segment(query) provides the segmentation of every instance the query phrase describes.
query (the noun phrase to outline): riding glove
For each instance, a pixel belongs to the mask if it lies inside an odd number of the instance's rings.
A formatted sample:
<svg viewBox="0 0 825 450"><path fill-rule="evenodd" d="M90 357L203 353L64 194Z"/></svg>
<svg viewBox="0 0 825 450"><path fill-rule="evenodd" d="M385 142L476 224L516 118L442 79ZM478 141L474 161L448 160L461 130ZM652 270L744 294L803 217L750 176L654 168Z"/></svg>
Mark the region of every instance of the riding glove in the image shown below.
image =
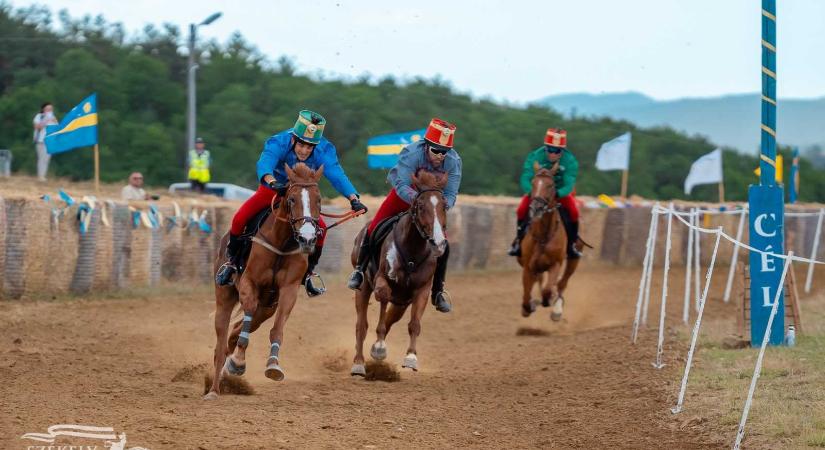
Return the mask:
<svg viewBox="0 0 825 450"><path fill-rule="evenodd" d="M268 187L274 191L280 196L282 196L286 193L287 185L279 182L276 180L274 180L268 183Z"/></svg>
<svg viewBox="0 0 825 450"><path fill-rule="evenodd" d="M354 198L350 200L351 208L352 210L357 212L363 210L365 214L368 210L368 208L362 203L361 203L359 198L357 197Z"/></svg>

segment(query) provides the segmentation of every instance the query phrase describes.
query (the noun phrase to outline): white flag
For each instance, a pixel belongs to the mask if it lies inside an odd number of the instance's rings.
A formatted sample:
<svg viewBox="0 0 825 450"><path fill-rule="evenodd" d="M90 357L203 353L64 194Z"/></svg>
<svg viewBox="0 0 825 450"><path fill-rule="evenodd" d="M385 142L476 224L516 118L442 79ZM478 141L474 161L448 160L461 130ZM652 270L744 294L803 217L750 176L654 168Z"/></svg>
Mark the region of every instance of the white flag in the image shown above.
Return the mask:
<svg viewBox="0 0 825 450"><path fill-rule="evenodd" d="M723 180L722 157L722 153L721 149L717 149L707 154L702 156L693 163L684 184L685 193L689 195L693 187L700 184L710 184L719 183Z"/></svg>
<svg viewBox="0 0 825 450"><path fill-rule="evenodd" d="M631 133L628 132L612 140L602 144L598 152L596 162L596 168L601 171L618 170L628 170L629 166L631 139Z"/></svg>

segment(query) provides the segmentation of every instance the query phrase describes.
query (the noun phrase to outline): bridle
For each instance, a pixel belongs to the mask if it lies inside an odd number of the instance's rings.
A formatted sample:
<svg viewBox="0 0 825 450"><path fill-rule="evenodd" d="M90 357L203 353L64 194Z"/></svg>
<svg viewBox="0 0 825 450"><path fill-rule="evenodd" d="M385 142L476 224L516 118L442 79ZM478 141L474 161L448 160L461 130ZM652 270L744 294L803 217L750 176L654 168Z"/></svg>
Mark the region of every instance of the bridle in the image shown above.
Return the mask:
<svg viewBox="0 0 825 450"><path fill-rule="evenodd" d="M316 238L320 237L323 232L320 226L318 219L308 215L299 216L294 216L293 202L289 198L289 193L296 188L305 188L318 187L318 182L306 182L296 183L290 182L283 197L287 199L288 218L283 218L276 215L276 220L288 223L292 230L293 236L297 241L297 237L300 233L300 229L304 224L308 223L312 224L316 231ZM270 208L274 216L275 214L275 201L279 196L275 195L272 200Z"/></svg>
<svg viewBox="0 0 825 450"><path fill-rule="evenodd" d="M549 199L537 196L532 196L531 199L530 210L532 218L541 218L546 214L558 209L560 205L555 198L555 186L553 186L553 194ZM545 175L537 175L540 176L550 178L552 183L552 177ZM534 202L539 204L539 206L533 206Z"/></svg>
<svg viewBox="0 0 825 450"><path fill-rule="evenodd" d="M418 192L413 200L410 210L411 219L421 237L433 247L437 246L437 245L433 237L427 234L418 220L419 216L418 210L420 206L420 201L422 194L429 192L437 192L440 196L442 201L445 201L443 194L443 190L434 188L420 190ZM446 231L447 227L446 222L442 227Z"/></svg>

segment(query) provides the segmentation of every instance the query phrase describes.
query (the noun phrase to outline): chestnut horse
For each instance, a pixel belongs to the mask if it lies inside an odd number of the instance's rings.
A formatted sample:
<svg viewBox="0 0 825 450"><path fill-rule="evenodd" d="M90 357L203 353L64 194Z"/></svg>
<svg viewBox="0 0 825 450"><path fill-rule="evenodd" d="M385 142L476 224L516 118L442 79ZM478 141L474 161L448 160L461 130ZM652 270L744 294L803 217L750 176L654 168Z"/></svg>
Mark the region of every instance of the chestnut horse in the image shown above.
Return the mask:
<svg viewBox="0 0 825 450"><path fill-rule="evenodd" d="M558 163L550 169L541 168L534 166L535 174L532 181L531 200L529 210L530 224L528 232L521 243L522 253L518 260L523 269L523 291L522 314L526 318L535 311L537 302L532 299L532 289L537 283L541 287L542 305L546 307L552 306L551 319L558 322L561 318L564 304L563 294L570 278L578 266L579 259L566 259L566 253L568 239L559 210L560 205L557 201L554 176L558 170ZM566 263L563 275L559 278L559 273L565 258ZM575 244L581 248L582 240ZM542 287L542 278L547 273Z"/></svg>
<svg viewBox="0 0 825 450"><path fill-rule="evenodd" d="M286 167L289 183L279 207L275 208L273 199L272 212L252 239L252 245L245 271L236 278L233 286L215 286L216 303L215 326L217 340L214 355L214 366L215 372L211 389L204 399L213 399L219 395L221 377L225 374L242 375L246 369L245 356L249 341L249 335L271 316L275 315L274 325L270 331L270 353L264 375L279 382L286 375L280 364L279 351L283 341L284 327L296 301L299 287L308 265L308 255L314 248L321 230L318 224L321 198L318 182L323 172L323 166L314 171L302 163L297 163L293 169ZM239 300L244 313L243 319L236 322L230 335L228 330L233 308ZM214 266L216 271L222 263L228 237L224 235Z"/></svg>
<svg viewBox="0 0 825 450"><path fill-rule="evenodd" d="M377 339L370 351L373 360L382 361L387 357L386 337L391 327L402 318L408 307L412 305L408 329L410 341L402 367L418 371L416 342L421 330L421 319L428 303L437 258L444 253L448 245L445 233L446 225L446 201L443 195L443 189L447 182L447 175L420 171L411 178L418 193L412 202L409 212L403 215L386 237L378 253L378 267L371 263L365 274L365 280L360 290L355 292L355 305L357 314L356 331L356 353L351 371L351 375L366 376L363 345L368 329L367 312L370 297L373 292L380 305L379 321L376 330ZM357 236L351 258L355 267L358 251L367 229L366 225Z"/></svg>

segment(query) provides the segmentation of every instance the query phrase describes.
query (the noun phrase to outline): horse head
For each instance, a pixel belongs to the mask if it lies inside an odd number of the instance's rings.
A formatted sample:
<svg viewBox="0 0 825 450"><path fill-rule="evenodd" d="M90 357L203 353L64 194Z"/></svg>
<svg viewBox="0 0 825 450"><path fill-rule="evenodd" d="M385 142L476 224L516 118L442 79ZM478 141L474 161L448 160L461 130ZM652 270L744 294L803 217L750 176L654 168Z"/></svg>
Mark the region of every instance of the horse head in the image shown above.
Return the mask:
<svg viewBox="0 0 825 450"><path fill-rule="evenodd" d="M285 163L285 168L289 183L284 198L287 210L288 220L293 232L294 237L299 244L302 252L309 253L313 251L317 240L322 231L319 225L319 220L321 205L321 197L318 182L323 173L323 166L314 171L308 166L303 163L298 163L292 169Z"/></svg>
<svg viewBox="0 0 825 450"><path fill-rule="evenodd" d="M448 205L442 192L448 181L448 174L441 172L431 172L422 170L412 175L412 181L418 192L410 208L412 219L421 236L431 244L436 247L439 252L443 252L448 244L445 233L447 220L446 210Z"/></svg>
<svg viewBox="0 0 825 450"><path fill-rule="evenodd" d="M531 188L530 218L542 215L556 207L556 190L554 178L559 169L558 164L554 164L551 169L543 168L536 162L534 165L534 176L531 183L532 189Z"/></svg>

